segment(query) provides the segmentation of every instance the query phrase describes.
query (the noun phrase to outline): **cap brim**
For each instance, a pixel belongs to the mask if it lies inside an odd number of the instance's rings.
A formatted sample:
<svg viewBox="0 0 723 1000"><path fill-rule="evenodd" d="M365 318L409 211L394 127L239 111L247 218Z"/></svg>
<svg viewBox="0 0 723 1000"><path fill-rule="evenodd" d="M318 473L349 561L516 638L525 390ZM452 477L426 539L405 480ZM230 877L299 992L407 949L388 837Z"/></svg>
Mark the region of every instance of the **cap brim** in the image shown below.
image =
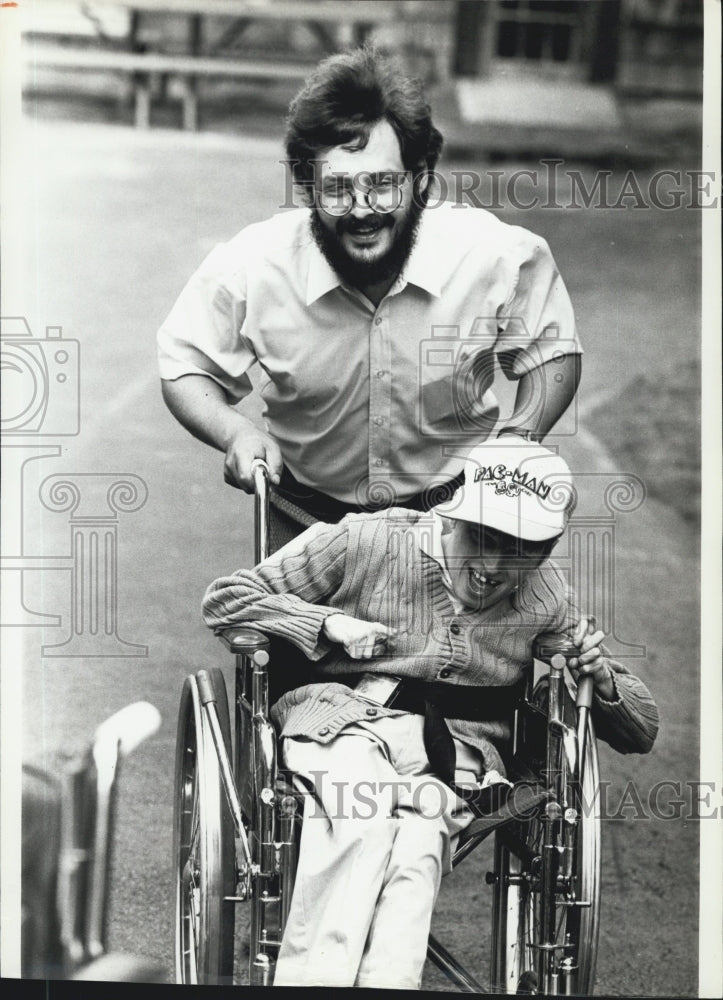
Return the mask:
<svg viewBox="0 0 723 1000"><path fill-rule="evenodd" d="M481 507L478 496L459 499L457 492L450 500L435 506L433 509L442 516L485 526L527 541L547 541L558 537L564 532L565 524L561 518L556 518L554 524L550 522L543 523L520 513L515 514L506 509L498 508L491 499Z"/></svg>

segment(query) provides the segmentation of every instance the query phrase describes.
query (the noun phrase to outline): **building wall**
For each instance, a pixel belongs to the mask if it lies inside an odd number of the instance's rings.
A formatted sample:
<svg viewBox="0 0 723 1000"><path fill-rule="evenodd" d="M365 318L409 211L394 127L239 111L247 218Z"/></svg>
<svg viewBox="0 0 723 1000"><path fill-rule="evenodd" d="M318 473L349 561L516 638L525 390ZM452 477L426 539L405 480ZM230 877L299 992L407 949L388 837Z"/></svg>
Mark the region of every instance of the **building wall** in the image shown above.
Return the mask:
<svg viewBox="0 0 723 1000"><path fill-rule="evenodd" d="M532 0L459 0L454 9L451 71L455 76L492 77L500 74L566 78L593 83L611 83L624 92L640 95L699 95L702 91L702 0L595 0L537 3Z"/></svg>
<svg viewBox="0 0 723 1000"><path fill-rule="evenodd" d="M622 13L620 54L616 82L619 91L639 96L700 96L703 90L702 64L703 60L703 11L702 0L625 0Z"/></svg>

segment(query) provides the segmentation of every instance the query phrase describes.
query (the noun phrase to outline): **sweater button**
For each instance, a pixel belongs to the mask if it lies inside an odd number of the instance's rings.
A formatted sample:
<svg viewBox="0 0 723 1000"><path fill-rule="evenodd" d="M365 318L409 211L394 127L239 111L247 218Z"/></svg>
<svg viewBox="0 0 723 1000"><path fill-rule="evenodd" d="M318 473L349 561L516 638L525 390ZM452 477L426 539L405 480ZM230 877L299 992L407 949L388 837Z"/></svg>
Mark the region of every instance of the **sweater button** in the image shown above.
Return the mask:
<svg viewBox="0 0 723 1000"><path fill-rule="evenodd" d="M377 709L372 707L370 707L366 709L366 715L371 717L375 717L377 714Z"/></svg>
<svg viewBox="0 0 723 1000"><path fill-rule="evenodd" d="M445 679L451 676L452 672L449 668L445 668L441 670L439 674L440 678L445 678Z"/></svg>
<svg viewBox="0 0 723 1000"><path fill-rule="evenodd" d="M453 635L458 635L461 631L460 627L458 623L455 622L450 625L450 630Z"/></svg>
<svg viewBox="0 0 723 1000"><path fill-rule="evenodd" d="M325 736L329 734L329 729L328 727L324 727L319 730L318 735L321 736Z"/></svg>

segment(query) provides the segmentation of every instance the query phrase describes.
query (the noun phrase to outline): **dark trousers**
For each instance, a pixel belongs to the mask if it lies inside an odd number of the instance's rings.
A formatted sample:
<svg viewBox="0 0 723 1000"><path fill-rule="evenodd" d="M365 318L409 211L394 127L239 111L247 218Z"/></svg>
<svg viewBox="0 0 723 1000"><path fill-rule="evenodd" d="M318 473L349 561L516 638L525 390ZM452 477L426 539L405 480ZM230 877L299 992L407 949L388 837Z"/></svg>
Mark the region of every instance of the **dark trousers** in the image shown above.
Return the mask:
<svg viewBox="0 0 723 1000"><path fill-rule="evenodd" d="M270 544L272 553L317 521L338 523L346 514L368 512L381 509L372 505L361 505L346 503L299 482L288 469L284 466L279 485L271 491ZM395 498L392 503L383 506L394 506L421 511L427 511L437 504L450 498L462 483L464 477L462 473L444 484L437 484L408 498Z"/></svg>

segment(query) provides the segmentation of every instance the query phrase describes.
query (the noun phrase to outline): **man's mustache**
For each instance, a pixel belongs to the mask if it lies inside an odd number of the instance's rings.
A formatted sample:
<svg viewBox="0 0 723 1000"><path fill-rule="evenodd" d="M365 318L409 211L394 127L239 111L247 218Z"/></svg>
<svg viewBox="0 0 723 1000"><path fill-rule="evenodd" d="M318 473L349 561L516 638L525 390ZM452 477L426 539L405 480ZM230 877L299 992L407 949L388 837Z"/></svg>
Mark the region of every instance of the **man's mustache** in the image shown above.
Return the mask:
<svg viewBox="0 0 723 1000"><path fill-rule="evenodd" d="M393 224L393 219L391 215L381 215L377 214L361 219L350 217L345 217L339 220L337 227L337 232L340 236L345 233L353 234L359 231L380 230L385 227L391 227Z"/></svg>

